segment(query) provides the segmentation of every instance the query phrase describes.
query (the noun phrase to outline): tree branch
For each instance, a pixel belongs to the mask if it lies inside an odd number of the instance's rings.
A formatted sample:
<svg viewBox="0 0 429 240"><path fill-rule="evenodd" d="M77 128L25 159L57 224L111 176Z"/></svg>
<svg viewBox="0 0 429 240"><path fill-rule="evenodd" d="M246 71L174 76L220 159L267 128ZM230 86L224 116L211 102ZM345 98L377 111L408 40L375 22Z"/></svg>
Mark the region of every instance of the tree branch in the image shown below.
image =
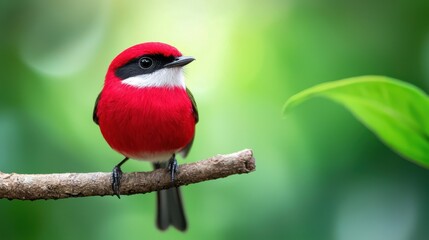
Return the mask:
<svg viewBox="0 0 429 240"><path fill-rule="evenodd" d="M0 172L0 198L26 200L49 199L58 199L76 197L98 196L113 195L111 184L111 173L98 172L92 173L73 173L51 174L19 174L13 173L9 174ZM174 183L175 186L181 186L225 177L235 174L249 173L255 170L255 161L252 150L247 149L238 152L224 155L219 155L197 162L180 165L179 170ZM122 178L120 190L122 195L131 195L141 193L146 193L168 188L172 186L169 175L164 168L148 172L138 172L124 173Z"/></svg>

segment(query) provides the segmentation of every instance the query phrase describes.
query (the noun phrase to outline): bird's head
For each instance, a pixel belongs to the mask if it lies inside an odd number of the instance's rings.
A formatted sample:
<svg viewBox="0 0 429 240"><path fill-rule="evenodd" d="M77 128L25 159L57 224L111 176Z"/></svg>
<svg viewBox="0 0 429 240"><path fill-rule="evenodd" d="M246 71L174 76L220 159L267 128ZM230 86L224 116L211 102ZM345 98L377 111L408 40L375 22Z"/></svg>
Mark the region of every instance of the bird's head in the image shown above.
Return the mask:
<svg viewBox="0 0 429 240"><path fill-rule="evenodd" d="M174 47L164 43L156 42L148 42L133 46L125 50L113 59L108 69L105 82L107 84L123 84L139 88L150 87L185 87L183 72L182 67L195 60L193 57L182 56L181 52Z"/></svg>

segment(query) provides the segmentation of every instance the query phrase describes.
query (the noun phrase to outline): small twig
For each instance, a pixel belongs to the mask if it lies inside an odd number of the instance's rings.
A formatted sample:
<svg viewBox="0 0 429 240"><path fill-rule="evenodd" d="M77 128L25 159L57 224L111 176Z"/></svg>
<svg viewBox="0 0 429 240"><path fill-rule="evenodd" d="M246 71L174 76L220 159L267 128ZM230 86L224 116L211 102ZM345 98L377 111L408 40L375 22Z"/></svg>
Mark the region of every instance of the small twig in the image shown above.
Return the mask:
<svg viewBox="0 0 429 240"><path fill-rule="evenodd" d="M73 173L51 174L19 174L13 173L9 174L0 172L0 198L26 200L49 199L56 199L76 197L99 196L113 195L111 187L111 173L98 172L94 173ZM202 161L180 165L179 170L174 185L179 186L226 177L235 174L249 173L255 170L255 162L252 151L247 149L235 153L224 155L218 155ZM164 168L148 172L140 172L124 173L121 183L121 195L128 195L151 192L171 187L171 183L169 175Z"/></svg>

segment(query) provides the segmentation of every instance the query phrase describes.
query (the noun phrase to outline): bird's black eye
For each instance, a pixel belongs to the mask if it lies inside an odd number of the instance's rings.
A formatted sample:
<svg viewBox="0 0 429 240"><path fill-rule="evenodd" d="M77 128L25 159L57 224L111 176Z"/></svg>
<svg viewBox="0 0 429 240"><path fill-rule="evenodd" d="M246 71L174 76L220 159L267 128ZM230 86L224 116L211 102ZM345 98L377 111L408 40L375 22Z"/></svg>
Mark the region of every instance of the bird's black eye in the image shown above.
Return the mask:
<svg viewBox="0 0 429 240"><path fill-rule="evenodd" d="M153 60L151 58L147 57L143 57L139 59L139 66L143 69L148 69L153 66Z"/></svg>

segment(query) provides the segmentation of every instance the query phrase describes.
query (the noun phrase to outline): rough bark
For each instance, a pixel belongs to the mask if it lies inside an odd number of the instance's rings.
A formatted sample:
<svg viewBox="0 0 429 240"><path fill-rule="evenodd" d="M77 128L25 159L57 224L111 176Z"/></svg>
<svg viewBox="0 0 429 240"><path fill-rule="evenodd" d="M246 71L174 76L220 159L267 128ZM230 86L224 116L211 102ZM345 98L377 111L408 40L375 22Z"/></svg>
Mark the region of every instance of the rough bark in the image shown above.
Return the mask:
<svg viewBox="0 0 429 240"><path fill-rule="evenodd" d="M38 200L39 199L57 199L77 197L100 196L113 195L111 186L112 180L112 174L103 172L87 173L36 174L21 174L13 173L9 174L0 172L0 199ZM238 152L224 155L217 155L208 159L192 163L180 165L179 170L174 185L179 186L226 177L230 175L248 173L255 170L255 161L252 150L247 149ZM121 195L128 195L151 192L171 187L172 185L168 172L164 169L159 169L149 172L132 172L123 174L120 189Z"/></svg>

